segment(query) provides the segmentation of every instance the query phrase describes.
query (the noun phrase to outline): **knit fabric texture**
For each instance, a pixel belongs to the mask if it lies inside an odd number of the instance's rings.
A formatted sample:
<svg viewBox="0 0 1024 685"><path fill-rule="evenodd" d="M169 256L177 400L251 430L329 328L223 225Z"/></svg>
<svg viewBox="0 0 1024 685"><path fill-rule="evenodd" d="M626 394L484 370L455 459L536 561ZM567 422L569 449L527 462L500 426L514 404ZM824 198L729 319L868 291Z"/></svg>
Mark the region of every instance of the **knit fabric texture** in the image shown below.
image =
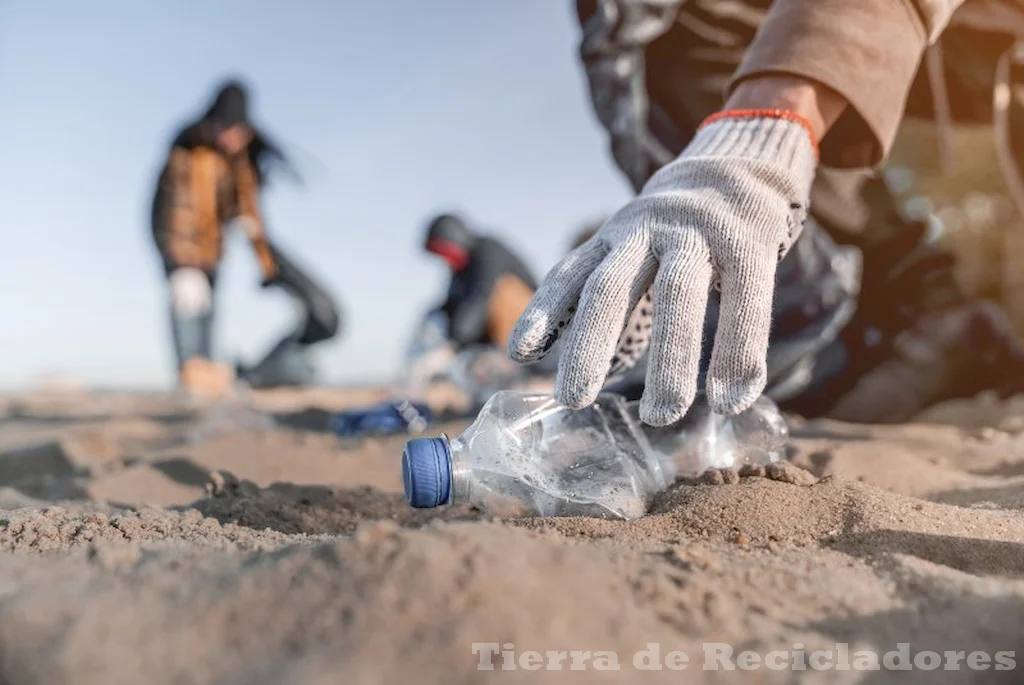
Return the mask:
<svg viewBox="0 0 1024 685"><path fill-rule="evenodd" d="M707 397L713 411L733 415L749 407L764 390L776 266L801 233L817 161L815 144L805 124L782 117L721 117L703 126L679 157L655 173L637 196L604 224L597 234L553 267L517 324L509 343L510 357L524 364L540 360L562 335L566 336L555 387L555 399L571 408L584 408L595 400L611 371L628 365L650 347L646 384L640 407L641 419L651 425L668 425L682 419L695 398L704 321L710 287L721 288L721 311L707 378Z"/></svg>

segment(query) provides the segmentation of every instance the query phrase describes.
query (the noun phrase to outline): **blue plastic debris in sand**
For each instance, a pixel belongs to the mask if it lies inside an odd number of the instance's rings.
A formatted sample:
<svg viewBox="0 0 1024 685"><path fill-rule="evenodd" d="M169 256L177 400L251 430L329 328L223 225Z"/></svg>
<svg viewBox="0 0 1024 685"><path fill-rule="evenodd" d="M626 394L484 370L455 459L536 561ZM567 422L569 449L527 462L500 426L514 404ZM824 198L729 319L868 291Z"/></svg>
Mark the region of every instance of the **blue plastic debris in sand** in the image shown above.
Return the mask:
<svg viewBox="0 0 1024 685"><path fill-rule="evenodd" d="M368 408L339 413L332 420L333 429L338 436L353 437L373 435L418 434L427 428L433 421L432 411L425 404L406 400L399 400L387 402Z"/></svg>

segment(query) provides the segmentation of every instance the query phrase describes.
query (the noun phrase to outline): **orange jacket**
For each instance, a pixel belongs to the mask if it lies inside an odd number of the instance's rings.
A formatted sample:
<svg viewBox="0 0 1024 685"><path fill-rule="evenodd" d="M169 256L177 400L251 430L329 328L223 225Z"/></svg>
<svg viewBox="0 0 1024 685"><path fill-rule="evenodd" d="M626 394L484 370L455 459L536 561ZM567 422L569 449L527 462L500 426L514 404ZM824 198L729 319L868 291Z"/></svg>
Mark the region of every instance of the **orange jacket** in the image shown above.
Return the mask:
<svg viewBox="0 0 1024 685"><path fill-rule="evenodd" d="M277 275L277 267L265 235L259 204L259 190L254 170L247 156L241 155L232 161L212 148L201 146L189 148L176 146L172 149L159 181L153 215L154 236L168 270L180 267L196 267L210 273L215 271L221 259L223 247L223 225L228 221L237 218L245 220L245 230L254 250L264 281L269 281Z"/></svg>

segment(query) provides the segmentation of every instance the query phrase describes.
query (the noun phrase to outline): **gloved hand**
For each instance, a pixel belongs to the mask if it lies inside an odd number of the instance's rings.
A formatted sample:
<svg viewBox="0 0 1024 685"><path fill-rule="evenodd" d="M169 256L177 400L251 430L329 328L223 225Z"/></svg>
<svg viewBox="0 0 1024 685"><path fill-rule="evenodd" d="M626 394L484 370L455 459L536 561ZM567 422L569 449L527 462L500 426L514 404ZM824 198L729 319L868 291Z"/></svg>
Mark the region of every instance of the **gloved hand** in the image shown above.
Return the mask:
<svg viewBox="0 0 1024 685"><path fill-rule="evenodd" d="M798 236L804 222L817 161L816 145L807 121L781 110L723 112L708 119L682 154L655 174L637 197L607 221L594 237L571 253L550 272L514 329L508 350L513 359L527 364L543 357L567 327L568 331L556 381L555 397L566 406L579 409L592 403L600 392L619 343L627 349L643 347L652 324L649 362L640 418L650 425L668 425L684 417L696 394L704 319L710 287L722 288L720 317L707 378L707 398L715 412L733 414L748 408L763 391L766 381L766 357L771 323L776 265ZM651 301L640 301L650 287ZM633 330L622 331L627 320Z"/></svg>
<svg viewBox="0 0 1024 685"><path fill-rule="evenodd" d="M188 318L198 317L209 312L212 307L212 290L209 278L201 269L189 267L173 269L169 277L169 286L172 308L176 315Z"/></svg>

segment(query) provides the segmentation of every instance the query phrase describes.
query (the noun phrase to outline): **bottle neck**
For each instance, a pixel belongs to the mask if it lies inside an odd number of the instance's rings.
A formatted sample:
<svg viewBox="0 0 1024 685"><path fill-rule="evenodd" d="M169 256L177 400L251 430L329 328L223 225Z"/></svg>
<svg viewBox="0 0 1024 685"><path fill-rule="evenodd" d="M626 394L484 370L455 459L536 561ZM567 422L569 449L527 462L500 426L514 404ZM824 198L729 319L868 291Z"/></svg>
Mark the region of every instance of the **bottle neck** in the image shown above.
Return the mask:
<svg viewBox="0 0 1024 685"><path fill-rule="evenodd" d="M472 494L472 484L470 460L468 453L468 446L459 438L449 439L449 446L451 457L451 496L450 503L455 504L469 502Z"/></svg>

